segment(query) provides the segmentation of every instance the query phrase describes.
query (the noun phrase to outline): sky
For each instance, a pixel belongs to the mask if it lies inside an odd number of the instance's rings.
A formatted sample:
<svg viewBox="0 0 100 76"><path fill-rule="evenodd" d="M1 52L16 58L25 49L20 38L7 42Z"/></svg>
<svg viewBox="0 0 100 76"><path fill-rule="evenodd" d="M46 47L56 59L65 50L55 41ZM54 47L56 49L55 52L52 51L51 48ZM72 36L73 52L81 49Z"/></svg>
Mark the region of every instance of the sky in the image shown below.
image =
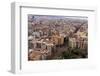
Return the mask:
<svg viewBox="0 0 100 76"><path fill-rule="evenodd" d="M85 16L84 17L82 16L56 16L44 15L35 15L29 14L28 17L28 19L81 19L79 20L83 19L81 20L87 20L89 18Z"/></svg>

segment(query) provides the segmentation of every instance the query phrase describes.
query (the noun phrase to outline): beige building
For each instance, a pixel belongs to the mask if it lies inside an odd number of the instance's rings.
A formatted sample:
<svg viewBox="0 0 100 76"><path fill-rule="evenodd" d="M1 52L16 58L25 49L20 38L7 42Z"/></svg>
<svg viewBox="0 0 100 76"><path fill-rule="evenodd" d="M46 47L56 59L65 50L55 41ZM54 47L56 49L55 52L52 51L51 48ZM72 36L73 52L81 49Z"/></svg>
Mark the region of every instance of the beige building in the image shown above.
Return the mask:
<svg viewBox="0 0 100 76"><path fill-rule="evenodd" d="M41 53L37 51L33 51L29 53L29 59L32 60L40 60L41 58Z"/></svg>
<svg viewBox="0 0 100 76"><path fill-rule="evenodd" d="M52 40L55 45L62 45L64 42L64 37L62 36L55 35L57 36L52 36Z"/></svg>
<svg viewBox="0 0 100 76"><path fill-rule="evenodd" d="M50 55L52 54L52 50L54 46L52 43L48 43L50 44L46 44L48 52L49 52L49 56Z"/></svg>

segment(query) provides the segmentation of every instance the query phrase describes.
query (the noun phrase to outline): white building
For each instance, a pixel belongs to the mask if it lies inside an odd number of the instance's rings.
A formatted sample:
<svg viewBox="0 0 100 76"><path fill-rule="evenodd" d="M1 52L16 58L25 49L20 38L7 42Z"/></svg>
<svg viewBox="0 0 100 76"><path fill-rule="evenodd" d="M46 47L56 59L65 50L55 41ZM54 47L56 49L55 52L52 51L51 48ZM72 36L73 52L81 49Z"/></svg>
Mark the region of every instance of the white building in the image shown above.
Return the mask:
<svg viewBox="0 0 100 76"><path fill-rule="evenodd" d="M76 46L76 39L74 38L69 38L69 45L71 48L75 48Z"/></svg>
<svg viewBox="0 0 100 76"><path fill-rule="evenodd" d="M40 37L40 32L33 32L32 35L36 37Z"/></svg>

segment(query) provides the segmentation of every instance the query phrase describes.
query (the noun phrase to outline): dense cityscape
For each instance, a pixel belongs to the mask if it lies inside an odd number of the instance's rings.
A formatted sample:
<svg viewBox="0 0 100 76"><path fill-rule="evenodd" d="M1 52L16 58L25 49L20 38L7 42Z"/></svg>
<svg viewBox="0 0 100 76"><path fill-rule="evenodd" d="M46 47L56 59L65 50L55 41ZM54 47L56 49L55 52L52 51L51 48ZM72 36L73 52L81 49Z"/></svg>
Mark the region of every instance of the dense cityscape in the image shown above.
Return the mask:
<svg viewBox="0 0 100 76"><path fill-rule="evenodd" d="M88 58L88 18L86 17L78 17L60 16L56 16L34 15L29 14L28 17L28 59L29 61L40 60L47 60L64 59L75 59L84 58Z"/></svg>

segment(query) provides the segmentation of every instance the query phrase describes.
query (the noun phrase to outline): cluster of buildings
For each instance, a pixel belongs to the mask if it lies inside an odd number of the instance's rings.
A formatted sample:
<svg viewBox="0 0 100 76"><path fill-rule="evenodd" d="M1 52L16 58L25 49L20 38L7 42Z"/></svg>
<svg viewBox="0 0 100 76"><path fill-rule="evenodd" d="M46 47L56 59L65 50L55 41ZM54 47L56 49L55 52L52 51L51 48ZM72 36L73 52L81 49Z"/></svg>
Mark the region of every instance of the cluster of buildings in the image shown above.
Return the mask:
<svg viewBox="0 0 100 76"><path fill-rule="evenodd" d="M79 30L75 33L74 32L73 36L69 37L69 47L74 48L87 49L88 43L88 39L87 26L81 26Z"/></svg>
<svg viewBox="0 0 100 76"><path fill-rule="evenodd" d="M86 23L88 22L84 23L86 24L81 25L82 23L83 22L76 22L76 24L74 20L73 23L71 20L71 24L68 20L68 25L66 21L64 22L62 19L63 22L60 22L59 18L58 21L59 19L58 23L56 19L55 23L52 19L52 21L50 20L51 21L47 20L46 22L46 18L43 22L43 20L41 21L39 21L35 23L33 19L29 19L28 24L28 60L45 60L51 58L52 60L52 55L58 51L57 48L58 47L62 48L62 47L65 43L67 46L65 47L69 47L73 49L74 48L86 49L88 45L87 31L87 27L88 28ZM68 42L66 43L65 39L68 38ZM80 28L80 24L81 26Z"/></svg>
<svg viewBox="0 0 100 76"><path fill-rule="evenodd" d="M39 37L33 35L35 35L37 34L32 35L32 36L29 36L29 49L30 47L29 52L30 52L29 55L29 59L32 60L44 60L49 57L54 53L58 51L56 49L57 47L55 46L60 46L64 44L64 40L65 36L62 34L60 34L56 32L54 32L53 35L47 36L43 36ZM33 53L37 53L34 55L37 57L31 57L31 53L32 55Z"/></svg>

